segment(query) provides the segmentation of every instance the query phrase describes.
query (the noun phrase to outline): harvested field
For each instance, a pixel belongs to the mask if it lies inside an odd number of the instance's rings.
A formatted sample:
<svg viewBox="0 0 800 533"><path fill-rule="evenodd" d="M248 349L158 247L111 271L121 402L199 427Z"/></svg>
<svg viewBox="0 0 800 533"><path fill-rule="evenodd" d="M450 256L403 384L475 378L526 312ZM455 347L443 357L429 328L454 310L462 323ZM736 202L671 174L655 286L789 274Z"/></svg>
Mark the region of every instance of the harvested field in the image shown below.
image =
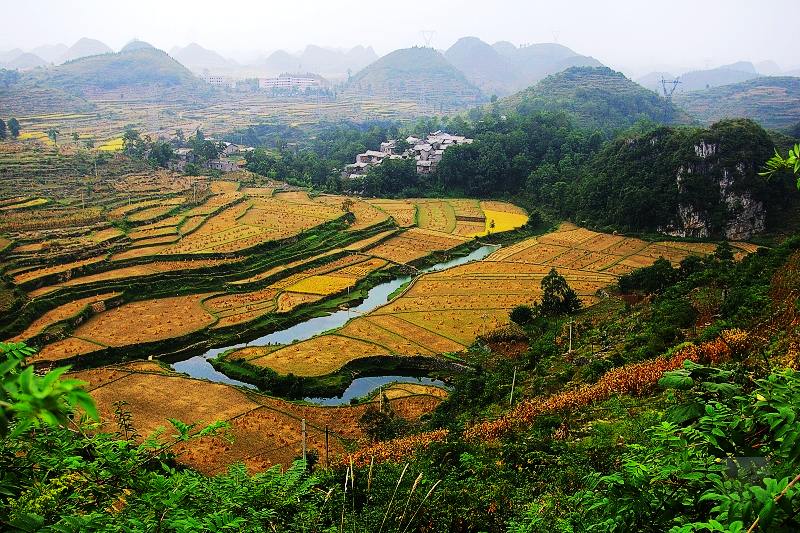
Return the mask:
<svg viewBox="0 0 800 533"><path fill-rule="evenodd" d="M509 311L518 304L532 304L541 294L541 280L555 266L587 306L597 302L599 290L616 282L619 275L639 266L649 265L665 254L671 261L679 261L692 252L709 253L715 246L707 244L700 246L687 243L650 243L636 239L607 235L565 224L558 231L522 242L492 253L487 259L420 276L397 298L367 314L352 320L336 332L281 348L255 360L254 364L270 367L283 374L291 372L297 375L319 375L336 371L349 361L368 355L398 355L437 354L460 351L477 337L507 324ZM379 256L391 250L396 261L400 251L414 244L418 249L426 239L434 241L453 238L435 231L412 229L371 249L370 253ZM618 255L610 251L627 252Z"/></svg>
<svg viewBox="0 0 800 533"><path fill-rule="evenodd" d="M447 391L441 388L433 386L414 383L395 383L383 389L383 392L388 399L392 399L409 396L422 395L428 395L437 397L443 399L447 397Z"/></svg>
<svg viewBox="0 0 800 533"><path fill-rule="evenodd" d="M118 292L112 292L75 300L67 303L48 311L34 321L22 332L18 335L8 340L11 341L23 341L32 337L40 333L50 326L57 323L75 316L84 309L89 306L98 302L104 302L121 294Z"/></svg>
<svg viewBox="0 0 800 533"><path fill-rule="evenodd" d="M369 200L370 204L383 211L393 218L398 226L402 228L414 226L416 217L416 206L411 200Z"/></svg>
<svg viewBox="0 0 800 533"><path fill-rule="evenodd" d="M284 347L258 358L249 361L252 365L268 367L277 372L285 375L291 373L300 376L322 376L336 371L347 362L362 357L377 355L388 355L387 350L374 344L338 335L324 335Z"/></svg>
<svg viewBox="0 0 800 533"><path fill-rule="evenodd" d="M14 282L18 284L22 283L53 274L61 273L66 280L70 279L72 270L105 260L105 256L99 256L78 261L46 267L27 270L18 274L14 275L14 271L9 272L13 275Z"/></svg>
<svg viewBox="0 0 800 533"><path fill-rule="evenodd" d="M200 294L131 302L95 315L77 328L74 335L101 344L118 347L162 340L190 333L211 325L215 319L202 307L201 301L209 295Z"/></svg>
<svg viewBox="0 0 800 533"><path fill-rule="evenodd" d="M417 228L412 228L369 249L370 254L397 263L408 263L426 256L433 252L447 250L462 244L468 240L462 237L427 231Z"/></svg>
<svg viewBox="0 0 800 533"><path fill-rule="evenodd" d="M302 305L305 305L319 301L322 297L322 295L310 293L299 293L286 291L281 293L277 301L277 312L283 313L291 311Z"/></svg>
<svg viewBox="0 0 800 533"><path fill-rule="evenodd" d="M109 424L108 430L117 430L113 425L114 401L125 400L136 431L146 436L160 427L169 427L168 417L188 423L207 424L218 420L229 422L232 441L211 437L200 439L178 448L178 460L207 473L217 473L236 462L243 462L252 471L264 470L276 464L288 465L301 451L300 419L306 418L308 432L307 449L317 450L324 461L324 432L327 425L330 429L330 457L332 461L345 452L344 441L357 441L366 438L357 422L368 405L329 407L300 405L261 395L242 391L230 386L195 380L166 372L147 363L132 363L99 369L77 372L69 376L87 381L104 423ZM402 417L412 420L432 411L444 397L443 390L430 387L416 387L412 384L401 384L386 389L393 409ZM168 428L166 436L173 434Z"/></svg>
<svg viewBox="0 0 800 533"><path fill-rule="evenodd" d="M355 218L354 223L350 226L350 230L358 230L370 227L386 221L389 217L387 213L360 199L355 199L342 196L337 196L323 195L316 198L319 202L336 207L338 207L344 211L344 202L349 199L351 203L348 208Z"/></svg>
<svg viewBox="0 0 800 533"><path fill-rule="evenodd" d="M45 346L36 354L31 359L32 362L46 361L57 361L85 354L103 349L105 346L90 341L85 339L74 337L69 337L59 340Z"/></svg>

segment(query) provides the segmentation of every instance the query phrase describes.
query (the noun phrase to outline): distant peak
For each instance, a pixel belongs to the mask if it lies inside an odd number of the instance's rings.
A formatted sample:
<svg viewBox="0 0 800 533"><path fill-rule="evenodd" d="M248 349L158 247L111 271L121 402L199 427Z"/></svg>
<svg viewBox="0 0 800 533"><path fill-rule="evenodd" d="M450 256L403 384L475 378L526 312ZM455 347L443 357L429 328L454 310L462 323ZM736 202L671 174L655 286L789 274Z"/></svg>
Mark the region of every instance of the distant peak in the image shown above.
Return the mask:
<svg viewBox="0 0 800 533"><path fill-rule="evenodd" d="M124 47L119 51L123 53L147 49L155 49L155 47L148 43L137 39L133 39L124 46Z"/></svg>

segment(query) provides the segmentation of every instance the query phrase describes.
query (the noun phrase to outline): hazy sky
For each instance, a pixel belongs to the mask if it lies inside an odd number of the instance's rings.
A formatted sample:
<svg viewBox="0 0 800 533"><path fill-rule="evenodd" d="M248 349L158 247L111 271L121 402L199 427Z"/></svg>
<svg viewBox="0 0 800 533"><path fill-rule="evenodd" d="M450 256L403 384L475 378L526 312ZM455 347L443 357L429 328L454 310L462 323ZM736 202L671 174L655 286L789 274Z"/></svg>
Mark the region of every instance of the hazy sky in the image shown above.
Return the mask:
<svg viewBox="0 0 800 533"><path fill-rule="evenodd" d="M298 50L309 44L346 48L357 44L372 45L379 54L424 42L420 30L435 30L431 45L445 49L461 36L474 35L490 43L506 39L516 44L556 41L617 68L637 69L664 66L706 67L741 60L775 60L783 69L800 65L796 26L797 0L448 0L383 1L351 0L191 0L135 0L128 2L108 0L0 0L0 17L3 21L0 49L19 47L27 49L43 44L63 42L68 45L83 36L100 39L116 50L135 37L165 49L194 41L234 57L251 51Z"/></svg>

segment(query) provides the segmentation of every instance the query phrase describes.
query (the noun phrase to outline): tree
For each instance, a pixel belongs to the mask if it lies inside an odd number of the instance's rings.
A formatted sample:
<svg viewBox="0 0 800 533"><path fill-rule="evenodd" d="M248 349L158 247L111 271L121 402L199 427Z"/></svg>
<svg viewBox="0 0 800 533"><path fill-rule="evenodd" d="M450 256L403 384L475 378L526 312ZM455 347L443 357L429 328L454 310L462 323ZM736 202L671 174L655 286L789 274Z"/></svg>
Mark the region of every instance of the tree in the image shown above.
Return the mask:
<svg viewBox="0 0 800 533"><path fill-rule="evenodd" d="M71 134L73 135L72 136L73 141L76 145L79 142L80 138L80 137L79 133L75 132Z"/></svg>
<svg viewBox="0 0 800 533"><path fill-rule="evenodd" d="M543 315L550 316L575 312L581 308L581 303L576 293L568 284L565 278L559 274L554 267L541 281L541 287L543 291L542 299L539 305L541 311Z"/></svg>
<svg viewBox="0 0 800 533"><path fill-rule="evenodd" d="M12 138L16 139L19 135L20 131L20 125L17 119L13 117L8 121L8 128L11 134Z"/></svg>
<svg viewBox="0 0 800 533"><path fill-rule="evenodd" d="M523 325L530 323L534 316L533 310L530 306L526 305L518 305L512 309L509 316L510 320L518 324Z"/></svg>
<svg viewBox="0 0 800 533"><path fill-rule="evenodd" d="M6 138L7 134L6 122L1 119L0 120L0 140L4 140Z"/></svg>
<svg viewBox="0 0 800 533"><path fill-rule="evenodd" d="M123 152L130 157L140 158L144 156L145 150L144 140L143 140L139 131L131 127L127 127L124 132L122 137L123 143Z"/></svg>
<svg viewBox="0 0 800 533"><path fill-rule="evenodd" d="M629 293L635 291L641 291L648 294L659 293L675 282L678 271L672 267L671 262L661 257L650 266L641 268L634 271L621 277L618 282L618 286L623 293ZM687 268L693 268L689 263Z"/></svg>
<svg viewBox="0 0 800 533"><path fill-rule="evenodd" d="M775 175L788 171L797 177L796 186L800 190L800 144L796 144L788 152L787 156L783 158L776 149L774 156L767 161L764 170L758 174L771 179Z"/></svg>
<svg viewBox="0 0 800 533"><path fill-rule="evenodd" d="M60 132L56 129L55 128L51 128L47 131L47 135L53 143L57 146L57 138Z"/></svg>
<svg viewBox="0 0 800 533"><path fill-rule="evenodd" d="M401 139L396 140L395 145L394 152L401 155L411 147L411 146L406 140L401 138Z"/></svg>

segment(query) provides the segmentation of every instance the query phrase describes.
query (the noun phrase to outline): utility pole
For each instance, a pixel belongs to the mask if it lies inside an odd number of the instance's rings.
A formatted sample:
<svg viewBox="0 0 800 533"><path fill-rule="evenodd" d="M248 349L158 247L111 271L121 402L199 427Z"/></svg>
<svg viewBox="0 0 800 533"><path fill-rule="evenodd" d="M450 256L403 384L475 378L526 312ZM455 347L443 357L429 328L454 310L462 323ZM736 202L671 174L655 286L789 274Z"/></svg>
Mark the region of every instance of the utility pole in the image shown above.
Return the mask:
<svg viewBox="0 0 800 533"><path fill-rule="evenodd" d="M302 434L302 456L304 464L304 465L308 464L306 462L306 420L303 418L301 422Z"/></svg>
<svg viewBox="0 0 800 533"><path fill-rule="evenodd" d="M516 379L517 367L515 366L514 368L512 380L511 391L510 396L509 403L510 407L513 403L513 399L515 384Z"/></svg>
<svg viewBox="0 0 800 533"><path fill-rule="evenodd" d="M574 319L570 318L569 327L569 349L568 353L572 353L573 333L573 320Z"/></svg>

